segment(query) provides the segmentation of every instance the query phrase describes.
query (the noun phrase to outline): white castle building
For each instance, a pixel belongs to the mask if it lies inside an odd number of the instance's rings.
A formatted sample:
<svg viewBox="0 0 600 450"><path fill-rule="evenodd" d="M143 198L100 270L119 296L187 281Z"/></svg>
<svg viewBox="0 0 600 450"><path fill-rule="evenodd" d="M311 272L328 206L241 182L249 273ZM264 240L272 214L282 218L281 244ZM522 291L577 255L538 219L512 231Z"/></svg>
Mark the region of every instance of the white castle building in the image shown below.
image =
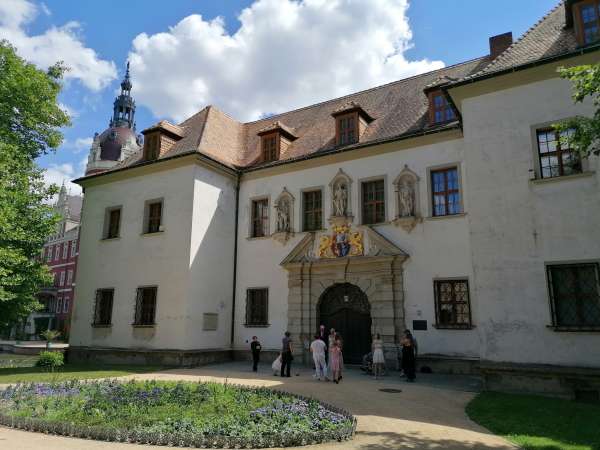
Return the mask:
<svg viewBox="0 0 600 450"><path fill-rule="evenodd" d="M511 33L490 38L490 55L254 122L240 123L210 105L178 125L163 121L143 131L144 147L107 170L76 180L85 190L70 358L191 365L245 356L251 335L257 335L266 350L279 351L283 331L289 330L295 343L296 361L308 360L306 345L321 323L343 333L345 362L357 362L369 349L372 334L382 334L387 361L395 367L399 340L405 328L412 330L419 343L420 363L439 371L483 372L488 387L558 392L567 395L597 391L600 368L600 164L597 156L581 161L562 145L551 125L564 118L594 113L592 103L573 104L570 82L559 78L556 68L600 61L599 35L584 18L599 1L561 3L513 44Z"/></svg>

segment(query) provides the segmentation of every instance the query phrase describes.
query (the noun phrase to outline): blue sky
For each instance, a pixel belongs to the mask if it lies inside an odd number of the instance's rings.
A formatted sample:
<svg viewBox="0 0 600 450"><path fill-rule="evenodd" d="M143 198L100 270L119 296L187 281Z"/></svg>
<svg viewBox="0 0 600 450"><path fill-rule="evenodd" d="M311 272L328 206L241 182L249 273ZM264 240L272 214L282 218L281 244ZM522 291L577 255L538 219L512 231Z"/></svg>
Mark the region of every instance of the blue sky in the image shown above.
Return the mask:
<svg viewBox="0 0 600 450"><path fill-rule="evenodd" d="M128 58L132 60L133 94L138 104L137 119L138 131L163 118L180 120L210 102L241 120L250 120L264 114L278 112L376 85L416 73L488 54L488 37L511 30L515 39L555 6L558 0L505 0L501 2L474 0L412 0L405 9L406 0L306 0L300 3L289 0L225 1L193 0L171 0L166 3L152 0L104 1L47 0L40 2L25 0L2 0L0 7L0 36L13 41L21 55L42 67L53 57L72 62L74 69L67 78L60 102L73 113L72 127L65 129L65 144L55 153L41 158L39 163L48 170L48 180L56 181L81 175L82 161L87 155L91 136L107 127L113 101Z"/></svg>

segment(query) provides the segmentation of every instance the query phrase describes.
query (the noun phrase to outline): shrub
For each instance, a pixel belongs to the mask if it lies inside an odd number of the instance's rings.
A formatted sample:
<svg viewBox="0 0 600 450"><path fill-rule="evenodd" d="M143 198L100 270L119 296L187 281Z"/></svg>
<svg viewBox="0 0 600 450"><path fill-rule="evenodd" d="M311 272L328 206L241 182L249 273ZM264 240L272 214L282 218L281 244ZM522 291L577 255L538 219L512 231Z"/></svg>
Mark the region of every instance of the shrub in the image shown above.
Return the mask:
<svg viewBox="0 0 600 450"><path fill-rule="evenodd" d="M36 366L46 368L53 372L55 368L59 367L64 365L64 356L62 352L43 351L40 354L38 361L36 362Z"/></svg>

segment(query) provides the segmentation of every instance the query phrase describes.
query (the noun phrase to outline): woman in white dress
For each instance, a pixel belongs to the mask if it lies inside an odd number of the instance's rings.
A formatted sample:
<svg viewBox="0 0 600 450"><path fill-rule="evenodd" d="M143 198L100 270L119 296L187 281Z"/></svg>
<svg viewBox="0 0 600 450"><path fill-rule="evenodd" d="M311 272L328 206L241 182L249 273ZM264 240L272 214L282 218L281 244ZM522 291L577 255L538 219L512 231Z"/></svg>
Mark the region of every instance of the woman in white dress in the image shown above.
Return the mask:
<svg viewBox="0 0 600 450"><path fill-rule="evenodd" d="M382 342L379 332L375 337L372 342L372 355L374 379L378 379L382 375L385 362L383 351L383 340Z"/></svg>

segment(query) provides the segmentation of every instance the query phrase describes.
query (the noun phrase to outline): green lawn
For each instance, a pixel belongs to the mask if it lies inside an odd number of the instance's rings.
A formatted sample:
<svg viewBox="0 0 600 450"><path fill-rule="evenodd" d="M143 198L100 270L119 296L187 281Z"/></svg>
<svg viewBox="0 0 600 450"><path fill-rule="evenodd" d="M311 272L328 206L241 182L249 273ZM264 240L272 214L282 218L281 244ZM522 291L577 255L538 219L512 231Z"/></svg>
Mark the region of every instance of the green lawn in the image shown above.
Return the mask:
<svg viewBox="0 0 600 450"><path fill-rule="evenodd" d="M41 368L33 367L0 368L0 384L23 382L49 382L62 381L76 379L88 379L109 377L110 378L140 373L144 373L156 371L162 368L158 366L140 366L118 365L100 365L96 364L92 365L67 364L53 373L49 373Z"/></svg>
<svg viewBox="0 0 600 450"><path fill-rule="evenodd" d="M524 449L539 450L600 450L600 404L587 404L566 400L538 396L505 394L490 392L485 392L480 394L467 405L466 411L471 419L495 433L503 436Z"/></svg>
<svg viewBox="0 0 600 450"><path fill-rule="evenodd" d="M20 355L9 353L0 353L0 369L6 368L23 367L30 367L34 366L38 358L38 355Z"/></svg>

